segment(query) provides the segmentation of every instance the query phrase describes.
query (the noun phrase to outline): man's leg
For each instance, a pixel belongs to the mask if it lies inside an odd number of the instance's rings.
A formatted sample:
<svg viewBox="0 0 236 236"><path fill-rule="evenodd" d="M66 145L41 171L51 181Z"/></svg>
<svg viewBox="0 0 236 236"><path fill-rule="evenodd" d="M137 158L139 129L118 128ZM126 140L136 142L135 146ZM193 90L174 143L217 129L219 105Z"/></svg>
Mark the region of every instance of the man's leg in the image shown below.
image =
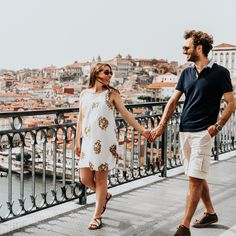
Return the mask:
<svg viewBox="0 0 236 236"><path fill-rule="evenodd" d="M195 221L192 226L196 228L201 228L206 227L214 223L216 223L218 222L218 218L216 212L215 214L214 210L210 197L209 188L206 180L203 180L202 191L201 200L202 198L203 204L204 202L205 210L204 215L200 218L195 220Z"/></svg>
<svg viewBox="0 0 236 236"><path fill-rule="evenodd" d="M189 177L189 191L186 203L185 212L184 218L183 219L181 223L181 225L183 225L188 228L190 227L190 223L194 213L195 213L196 209L202 195L203 183L203 181L205 180L192 177Z"/></svg>
<svg viewBox="0 0 236 236"><path fill-rule="evenodd" d="M203 182L202 193L201 198L205 207L205 212L210 213L208 214L213 214L215 213L214 209L210 196L208 184L206 180L203 180Z"/></svg>

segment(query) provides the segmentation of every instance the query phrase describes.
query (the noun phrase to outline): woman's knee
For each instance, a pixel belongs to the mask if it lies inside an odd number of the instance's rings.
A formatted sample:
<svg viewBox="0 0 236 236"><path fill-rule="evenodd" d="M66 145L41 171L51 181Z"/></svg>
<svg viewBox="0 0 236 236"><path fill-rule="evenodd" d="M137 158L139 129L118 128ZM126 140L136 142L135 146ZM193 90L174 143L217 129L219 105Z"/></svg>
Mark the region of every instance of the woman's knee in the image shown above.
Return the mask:
<svg viewBox="0 0 236 236"><path fill-rule="evenodd" d="M80 170L80 174L79 179L81 183L87 186L88 185L89 185L94 182L94 173L91 171L85 168Z"/></svg>
<svg viewBox="0 0 236 236"><path fill-rule="evenodd" d="M96 185L107 185L107 177L102 176L98 177L96 175Z"/></svg>
<svg viewBox="0 0 236 236"><path fill-rule="evenodd" d="M90 178L86 177L80 177L80 182L86 186L92 185L91 184L92 180Z"/></svg>
<svg viewBox="0 0 236 236"><path fill-rule="evenodd" d="M80 175L79 179L82 184L86 185L86 178L85 178L81 176Z"/></svg>

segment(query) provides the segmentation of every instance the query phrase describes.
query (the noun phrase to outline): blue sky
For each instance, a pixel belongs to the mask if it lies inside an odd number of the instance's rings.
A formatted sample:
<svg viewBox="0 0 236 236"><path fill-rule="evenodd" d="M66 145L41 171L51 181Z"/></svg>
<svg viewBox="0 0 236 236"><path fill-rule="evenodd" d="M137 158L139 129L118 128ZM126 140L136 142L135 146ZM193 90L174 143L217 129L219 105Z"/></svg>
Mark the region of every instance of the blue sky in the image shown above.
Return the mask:
<svg viewBox="0 0 236 236"><path fill-rule="evenodd" d="M176 60L184 64L185 58L182 54L183 32L188 29L202 30L213 35L215 45L225 42L236 45L236 32L235 28L236 14L236 0L200 0L196 1L190 0L166 0L162 1L158 0L0 0L0 69L42 68L49 65L62 66L78 61L90 61L100 55L103 60L114 58L118 53L124 56L129 54L133 57L167 59L168 61Z"/></svg>

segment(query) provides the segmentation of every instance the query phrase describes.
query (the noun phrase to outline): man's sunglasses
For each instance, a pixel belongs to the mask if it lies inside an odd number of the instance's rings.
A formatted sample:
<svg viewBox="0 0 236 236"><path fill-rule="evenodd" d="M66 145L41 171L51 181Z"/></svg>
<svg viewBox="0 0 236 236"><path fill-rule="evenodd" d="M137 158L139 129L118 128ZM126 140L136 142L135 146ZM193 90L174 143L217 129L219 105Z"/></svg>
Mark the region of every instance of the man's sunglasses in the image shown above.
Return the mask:
<svg viewBox="0 0 236 236"><path fill-rule="evenodd" d="M106 75L109 75L109 73L112 77L113 73L113 72L109 70L106 70L102 72Z"/></svg>
<svg viewBox="0 0 236 236"><path fill-rule="evenodd" d="M190 47L184 46L182 47L184 51L186 51L190 49Z"/></svg>

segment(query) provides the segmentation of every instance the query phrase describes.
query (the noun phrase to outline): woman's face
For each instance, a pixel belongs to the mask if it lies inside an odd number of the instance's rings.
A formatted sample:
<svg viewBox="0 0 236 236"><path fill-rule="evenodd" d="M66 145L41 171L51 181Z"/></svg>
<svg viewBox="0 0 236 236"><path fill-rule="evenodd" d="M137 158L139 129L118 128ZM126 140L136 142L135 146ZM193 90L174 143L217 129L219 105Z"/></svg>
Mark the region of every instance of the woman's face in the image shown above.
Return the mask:
<svg viewBox="0 0 236 236"><path fill-rule="evenodd" d="M104 68L97 74L97 78L102 81L104 85L109 85L111 78L113 74L111 68L108 66L104 66Z"/></svg>

